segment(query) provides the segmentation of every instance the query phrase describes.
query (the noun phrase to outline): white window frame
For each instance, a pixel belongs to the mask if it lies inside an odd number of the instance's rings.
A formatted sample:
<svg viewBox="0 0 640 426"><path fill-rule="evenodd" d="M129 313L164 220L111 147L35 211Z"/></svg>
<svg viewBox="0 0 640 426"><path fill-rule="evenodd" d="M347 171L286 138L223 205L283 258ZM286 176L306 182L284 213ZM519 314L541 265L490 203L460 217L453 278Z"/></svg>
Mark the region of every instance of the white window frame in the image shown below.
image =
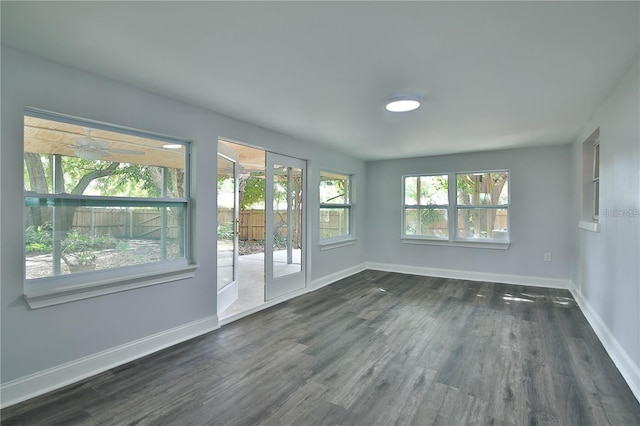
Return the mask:
<svg viewBox="0 0 640 426"><path fill-rule="evenodd" d="M349 213L349 220L348 225L349 233L344 235L329 237L325 237L319 236L321 249L324 250L354 244L356 240L354 229L354 216L353 212L354 208L354 175L347 173L330 170L322 169L319 174L319 182L318 189L322 178L323 174L337 175L348 179L347 197L347 203L342 204L332 203L319 203L319 220L322 213L323 209L346 209Z"/></svg>
<svg viewBox="0 0 640 426"><path fill-rule="evenodd" d="M600 190L600 140L598 136L598 139L594 142L593 147L593 166L592 171L593 193L593 200L592 217L595 222L599 222L599 218Z"/></svg>
<svg viewBox="0 0 640 426"><path fill-rule="evenodd" d="M402 176L402 207L401 230L402 239L413 240L448 241L450 241L451 235L451 212L450 208L451 190L451 184L450 186L451 177L450 173L436 173L432 174L410 174ZM414 235L406 234L406 210L409 208L416 208L419 213L421 209L447 209L447 228L448 237L441 237L422 235ZM448 204L444 205L430 204L420 205L420 177L434 177L436 176L447 176L448 186ZM406 204L406 178L417 178L416 188L418 196L416 205L410 205Z"/></svg>
<svg viewBox="0 0 640 426"><path fill-rule="evenodd" d="M510 240L510 215L507 215L507 236L506 240L489 239L485 240L462 238L458 236L458 214L460 210L465 210L482 209L487 210L492 209L497 210L501 209L509 211L510 202L511 198L510 193L510 170L501 169L489 170L465 172L457 172L454 174L455 184L455 228L454 241L470 242L478 242L494 244L508 243ZM508 202L505 204L492 204L470 205L459 205L457 201L457 187L458 175L481 174L486 174L490 173L507 173L507 193Z"/></svg>
<svg viewBox="0 0 640 426"><path fill-rule="evenodd" d="M511 214L507 216L507 240L483 239L467 239L458 237L458 213L459 209L477 208L488 209L494 208L510 210L511 196L511 174L509 169L491 169L489 170L479 170L455 172L445 172L424 174L416 173L402 175L402 182L401 187L402 191L401 200L402 205L401 232L401 239L403 243L414 244L425 244L462 247L505 250L509 248L511 243ZM449 235L448 239L427 236L411 235L405 234L405 183L405 177L436 176L441 176L448 175L448 227ZM457 198L457 176L467 174L479 174L482 173L507 173L508 177L508 203L501 205L482 205L478 206L466 205L458 205ZM429 206L429 208L436 208L439 206Z"/></svg>
<svg viewBox="0 0 640 426"><path fill-rule="evenodd" d="M170 198L139 198L72 195L63 193L40 194L25 190L23 209L23 218L26 218L26 202L35 200L42 205L72 205L95 206L117 205L162 207L179 205L184 207L184 257L179 259L127 266L112 269L52 276L30 279L24 278L24 297L30 307L34 309L142 287L190 278L194 276L197 266L191 262L191 213L190 190L190 141L124 127L32 108L24 108L24 115L60 122L155 139L185 146L185 176L184 187L185 197L180 199ZM26 276L26 263L23 271ZM23 251L26 244L23 239ZM26 262L26 250L23 256Z"/></svg>

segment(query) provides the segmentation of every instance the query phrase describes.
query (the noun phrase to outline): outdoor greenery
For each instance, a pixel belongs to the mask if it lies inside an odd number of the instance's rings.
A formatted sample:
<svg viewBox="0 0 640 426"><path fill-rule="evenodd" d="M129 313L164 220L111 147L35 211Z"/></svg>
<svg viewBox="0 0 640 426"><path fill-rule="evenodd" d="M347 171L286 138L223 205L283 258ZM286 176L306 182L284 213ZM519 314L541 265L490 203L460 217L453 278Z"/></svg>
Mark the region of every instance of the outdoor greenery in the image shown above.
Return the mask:
<svg viewBox="0 0 640 426"><path fill-rule="evenodd" d="M74 229L67 233L66 237L62 242L62 259L69 265L86 265L95 264L97 257L96 252L101 250L117 248L117 240L113 237L104 235L100 236L95 236L80 232Z"/></svg>
<svg viewBox="0 0 640 426"><path fill-rule="evenodd" d="M217 239L220 240L224 240L228 241L233 239L234 233L232 224L228 223L219 223L217 227Z"/></svg>
<svg viewBox="0 0 640 426"><path fill-rule="evenodd" d="M264 207L265 195L265 180L264 176L249 175L249 176L240 178L240 209L245 210L253 208L256 206Z"/></svg>
<svg viewBox="0 0 640 426"><path fill-rule="evenodd" d="M508 177L508 172L487 172L485 173L466 173L456 174L457 220L457 231L460 237L467 238L492 238L492 234L495 228L498 210L494 206L508 204L508 192L506 188ZM448 226L446 214L449 204L448 189L448 175L433 175L431 176L409 176L405 178L405 234L410 235L428 235L432 236L446 234Z"/></svg>
<svg viewBox="0 0 640 426"><path fill-rule="evenodd" d="M45 224L38 226L31 225L27 227L25 234L26 240L26 253L43 253L50 252L52 247L52 230L51 223L47 222Z"/></svg>

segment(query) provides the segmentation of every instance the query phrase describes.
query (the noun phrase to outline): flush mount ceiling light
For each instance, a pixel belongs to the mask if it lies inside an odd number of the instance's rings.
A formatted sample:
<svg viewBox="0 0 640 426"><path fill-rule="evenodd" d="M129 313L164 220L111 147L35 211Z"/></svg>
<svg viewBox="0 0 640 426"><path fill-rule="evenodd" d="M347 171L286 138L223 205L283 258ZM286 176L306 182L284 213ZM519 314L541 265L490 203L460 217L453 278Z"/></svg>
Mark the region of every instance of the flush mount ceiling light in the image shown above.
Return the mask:
<svg viewBox="0 0 640 426"><path fill-rule="evenodd" d="M162 147L166 149L181 149L182 147L182 145L180 144L166 144L162 146Z"/></svg>
<svg viewBox="0 0 640 426"><path fill-rule="evenodd" d="M400 97L395 97L388 100L385 107L386 110L392 112L405 112L412 111L420 107L421 104L419 96L402 96Z"/></svg>

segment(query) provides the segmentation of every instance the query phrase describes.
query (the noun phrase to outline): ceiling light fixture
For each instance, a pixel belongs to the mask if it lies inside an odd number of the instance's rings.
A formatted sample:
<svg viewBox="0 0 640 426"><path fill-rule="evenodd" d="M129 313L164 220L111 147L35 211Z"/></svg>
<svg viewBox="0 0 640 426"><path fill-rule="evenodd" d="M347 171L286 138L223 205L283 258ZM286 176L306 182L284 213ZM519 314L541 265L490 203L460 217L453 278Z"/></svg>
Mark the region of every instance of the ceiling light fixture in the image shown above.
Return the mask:
<svg viewBox="0 0 640 426"><path fill-rule="evenodd" d="M395 97L388 100L385 109L391 112L406 112L415 110L420 107L421 104L419 96L402 96L400 97Z"/></svg>
<svg viewBox="0 0 640 426"><path fill-rule="evenodd" d="M178 149L182 148L182 145L180 144L167 144L163 145L163 148L168 149Z"/></svg>

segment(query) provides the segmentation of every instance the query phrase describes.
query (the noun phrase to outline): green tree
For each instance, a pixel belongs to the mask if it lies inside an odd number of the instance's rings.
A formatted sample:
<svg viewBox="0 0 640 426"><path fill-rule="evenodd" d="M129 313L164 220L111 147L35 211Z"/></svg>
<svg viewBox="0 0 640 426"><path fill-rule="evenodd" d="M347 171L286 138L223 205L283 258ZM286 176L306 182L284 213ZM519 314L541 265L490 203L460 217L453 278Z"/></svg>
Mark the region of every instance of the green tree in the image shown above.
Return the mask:
<svg viewBox="0 0 640 426"><path fill-rule="evenodd" d="M265 198L265 181L264 176L256 175L250 175L246 176L240 177L239 184L239 202L241 210L247 210L257 204L264 204Z"/></svg>
<svg viewBox="0 0 640 426"><path fill-rule="evenodd" d="M457 180L457 197L459 205L475 205L490 204L494 205L501 204L500 198L508 177L507 173L495 172L497 173L475 174L468 174L458 175ZM458 209L458 221L465 224L465 228L473 232L476 237L484 235L490 238L495 225L496 213L496 209L489 209L485 219L479 215L474 215L470 209ZM489 200L481 199L481 194L489 194Z"/></svg>

